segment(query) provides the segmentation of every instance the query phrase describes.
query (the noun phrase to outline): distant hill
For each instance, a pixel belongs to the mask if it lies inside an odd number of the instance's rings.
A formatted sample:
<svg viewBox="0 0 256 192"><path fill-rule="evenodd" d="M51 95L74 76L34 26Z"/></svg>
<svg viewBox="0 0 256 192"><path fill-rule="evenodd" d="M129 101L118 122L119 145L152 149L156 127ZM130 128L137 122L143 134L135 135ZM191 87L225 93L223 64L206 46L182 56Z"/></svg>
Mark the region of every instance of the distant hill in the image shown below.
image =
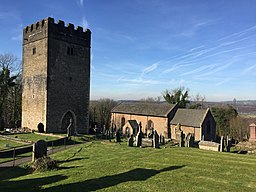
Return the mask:
<svg viewBox="0 0 256 192"><path fill-rule="evenodd" d="M215 102L206 102L206 105L209 107L223 107L227 105L231 105L235 108L236 108L239 114L245 114L252 115L256 115L256 100L240 100L236 101L231 101Z"/></svg>

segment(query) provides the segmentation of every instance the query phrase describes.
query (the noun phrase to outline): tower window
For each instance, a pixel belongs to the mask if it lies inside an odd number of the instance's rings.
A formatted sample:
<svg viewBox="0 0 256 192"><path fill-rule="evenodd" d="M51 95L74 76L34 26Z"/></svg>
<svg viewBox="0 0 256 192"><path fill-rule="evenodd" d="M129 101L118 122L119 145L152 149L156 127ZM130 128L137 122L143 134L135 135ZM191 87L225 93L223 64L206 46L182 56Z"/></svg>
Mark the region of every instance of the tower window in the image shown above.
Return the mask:
<svg viewBox="0 0 256 192"><path fill-rule="evenodd" d="M36 53L36 48L34 47L32 52L34 56Z"/></svg>
<svg viewBox="0 0 256 192"><path fill-rule="evenodd" d="M69 47L67 47L67 55L71 55L72 57L73 53L73 48Z"/></svg>

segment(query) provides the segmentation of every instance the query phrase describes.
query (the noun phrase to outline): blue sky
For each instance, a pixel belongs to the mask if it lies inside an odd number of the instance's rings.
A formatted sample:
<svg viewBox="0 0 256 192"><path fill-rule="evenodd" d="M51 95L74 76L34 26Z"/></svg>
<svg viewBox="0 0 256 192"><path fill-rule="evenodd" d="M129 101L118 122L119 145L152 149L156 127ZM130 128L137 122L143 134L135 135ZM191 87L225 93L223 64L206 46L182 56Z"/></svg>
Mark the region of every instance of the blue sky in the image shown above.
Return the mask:
<svg viewBox="0 0 256 192"><path fill-rule="evenodd" d="M73 0L43 0L39 1L31 0L0 0L0 43L0 53L14 53L21 61L22 53L22 29L26 26L49 16L55 18L56 23L59 19L71 24L88 27L92 32L91 79L91 99L108 98L117 99L139 99L160 96L164 89L172 89L182 86L190 89L191 99L198 93L206 97L207 101L239 100L256 99L256 0L220 0L216 1L208 0Z"/></svg>

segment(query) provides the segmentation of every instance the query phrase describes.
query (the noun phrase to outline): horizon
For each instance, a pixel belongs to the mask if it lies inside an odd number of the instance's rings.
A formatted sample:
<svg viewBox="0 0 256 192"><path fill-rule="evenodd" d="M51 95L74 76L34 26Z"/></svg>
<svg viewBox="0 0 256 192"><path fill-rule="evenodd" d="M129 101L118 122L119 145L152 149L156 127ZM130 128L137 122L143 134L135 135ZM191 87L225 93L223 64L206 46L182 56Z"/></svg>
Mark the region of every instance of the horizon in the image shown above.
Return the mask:
<svg viewBox="0 0 256 192"><path fill-rule="evenodd" d="M170 90L180 87L188 88L191 98L199 94L205 97L207 102L214 102L233 101L234 97L237 101L256 100L255 82L256 78L256 37L256 14L255 10L256 2L252 0L245 1L241 0L236 0L231 3L227 1L194 0L192 5L190 0L176 1L134 0L130 1L120 0L111 0L104 2L97 0L54 1L46 0L38 2L28 0L24 1L6 1L0 8L0 24L2 28L0 32L0 54L12 53L22 60L22 29L29 25L48 17L54 18L56 22L62 19L67 27L67 23L72 23L77 27L89 28L92 32L91 57L91 100L97 100L101 98L109 98L115 100L140 100L150 97L157 98L166 89Z"/></svg>

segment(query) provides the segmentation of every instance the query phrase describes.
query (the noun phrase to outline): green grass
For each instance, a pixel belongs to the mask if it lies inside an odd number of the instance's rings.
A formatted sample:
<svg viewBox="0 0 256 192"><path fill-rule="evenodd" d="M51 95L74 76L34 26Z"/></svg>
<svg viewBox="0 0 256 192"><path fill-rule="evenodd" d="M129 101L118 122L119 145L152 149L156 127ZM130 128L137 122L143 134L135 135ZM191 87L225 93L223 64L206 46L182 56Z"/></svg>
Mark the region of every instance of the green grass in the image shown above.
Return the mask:
<svg viewBox="0 0 256 192"><path fill-rule="evenodd" d="M58 191L66 192L81 191L126 191L189 191L256 191L256 155L243 155L228 153L222 153L206 151L192 148L164 148L160 149L127 147L125 142L121 144L97 141L95 142L83 144L52 155L53 159L60 161L60 168L56 170L39 173L31 173L23 167L19 167L11 169L5 169L1 170L0 179L0 191L45 191L43 192Z"/></svg>
<svg viewBox="0 0 256 192"><path fill-rule="evenodd" d="M0 138L0 151L3 150L10 149L14 147L23 146L27 145L22 143L21 143L10 140L7 140ZM8 144L9 144L9 147L5 146Z"/></svg>
<svg viewBox="0 0 256 192"><path fill-rule="evenodd" d="M14 137L24 140L32 141L36 141L41 139L46 140L46 137L48 141L50 141L54 140L59 139L59 137L49 136L42 135L30 133L21 133L19 134L15 134L5 135L9 137Z"/></svg>

